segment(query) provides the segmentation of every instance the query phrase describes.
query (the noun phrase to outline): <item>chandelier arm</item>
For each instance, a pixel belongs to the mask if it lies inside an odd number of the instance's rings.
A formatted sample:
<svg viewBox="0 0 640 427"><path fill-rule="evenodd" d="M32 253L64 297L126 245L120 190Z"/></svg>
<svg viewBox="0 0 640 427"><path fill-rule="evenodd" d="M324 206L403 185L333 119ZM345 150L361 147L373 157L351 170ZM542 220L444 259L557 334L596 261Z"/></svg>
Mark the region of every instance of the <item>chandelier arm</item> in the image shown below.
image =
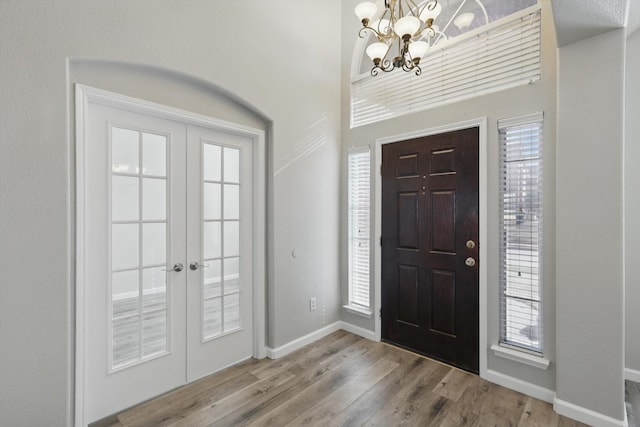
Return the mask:
<svg viewBox="0 0 640 427"><path fill-rule="evenodd" d="M414 16L419 18L421 12L420 8L414 0L405 0L407 1L410 14ZM429 5L429 3L425 6L425 7Z"/></svg>
<svg viewBox="0 0 640 427"><path fill-rule="evenodd" d="M366 30L371 30L379 39L383 39L384 35L375 30L374 28L367 25L360 28L358 34L360 38L365 38L367 33L366 34Z"/></svg>
<svg viewBox="0 0 640 427"><path fill-rule="evenodd" d="M417 63L414 62L409 52L407 51L403 57L402 70L406 72L408 72L412 70L416 67L417 67Z"/></svg>
<svg viewBox="0 0 640 427"><path fill-rule="evenodd" d="M387 7L383 13L380 18L380 22L381 21L388 15L389 15L388 18L390 22L391 23L392 23L393 13L392 15L393 9L388 7Z"/></svg>
<svg viewBox="0 0 640 427"><path fill-rule="evenodd" d="M391 61L387 59L386 58L383 62L382 60L382 67L378 67L382 70L386 72L389 72L393 70L394 68L394 67Z"/></svg>
<svg viewBox="0 0 640 427"><path fill-rule="evenodd" d="M382 61L377 65L373 65L375 66L371 69L371 75L375 77L379 74L379 71L388 72L389 72L393 71L395 67L394 66L390 60L386 59Z"/></svg>
<svg viewBox="0 0 640 427"><path fill-rule="evenodd" d="M429 1L430 0L425 0L422 6L417 6L416 12L418 13L414 16L420 17L425 9L431 11L432 11L437 7L438 1L439 0L435 0Z"/></svg>
<svg viewBox="0 0 640 427"><path fill-rule="evenodd" d="M432 28L434 27L424 27L421 31L417 32L420 37L427 35L430 37L435 37L436 35L436 31Z"/></svg>
<svg viewBox="0 0 640 427"><path fill-rule="evenodd" d="M378 30L380 30L380 26L386 19L389 23L387 28L385 32L377 31L379 39L383 40L388 40L394 37L393 28L395 23L395 19L392 12L389 8L386 8L382 15L380 17L378 21Z"/></svg>
<svg viewBox="0 0 640 427"><path fill-rule="evenodd" d="M379 72L376 70L381 70L385 72L390 72L395 68L393 64L387 57L391 49L390 44L387 48L387 50L381 59L374 62L374 66L371 71L372 76L376 76Z"/></svg>
<svg viewBox="0 0 640 427"><path fill-rule="evenodd" d="M418 65L414 65L413 69L415 70L415 74L416 76L420 76L422 72L422 70L420 66Z"/></svg>
<svg viewBox="0 0 640 427"><path fill-rule="evenodd" d="M402 4L402 0L394 0L396 1L392 1L392 6L390 9L392 13L393 16L397 19L403 16L404 16L404 14ZM399 15L394 14L397 8L398 14Z"/></svg>
<svg viewBox="0 0 640 427"><path fill-rule="evenodd" d="M386 57L388 56L390 51L391 51L391 46L390 44L387 48L387 50L384 55L381 62L382 63L382 67L380 68L384 69L388 68L391 64L391 61ZM391 66L391 69L393 69L393 66Z"/></svg>

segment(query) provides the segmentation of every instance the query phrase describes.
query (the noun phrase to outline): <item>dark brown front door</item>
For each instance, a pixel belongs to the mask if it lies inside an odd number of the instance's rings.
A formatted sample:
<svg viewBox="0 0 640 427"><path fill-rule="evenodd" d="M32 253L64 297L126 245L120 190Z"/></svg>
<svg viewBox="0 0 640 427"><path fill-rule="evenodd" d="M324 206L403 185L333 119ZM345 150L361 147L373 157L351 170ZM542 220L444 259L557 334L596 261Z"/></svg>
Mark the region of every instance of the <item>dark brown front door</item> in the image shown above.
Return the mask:
<svg viewBox="0 0 640 427"><path fill-rule="evenodd" d="M477 373L479 368L478 249L478 149L479 131L478 127L382 145L382 335L383 340L408 348L467 370Z"/></svg>

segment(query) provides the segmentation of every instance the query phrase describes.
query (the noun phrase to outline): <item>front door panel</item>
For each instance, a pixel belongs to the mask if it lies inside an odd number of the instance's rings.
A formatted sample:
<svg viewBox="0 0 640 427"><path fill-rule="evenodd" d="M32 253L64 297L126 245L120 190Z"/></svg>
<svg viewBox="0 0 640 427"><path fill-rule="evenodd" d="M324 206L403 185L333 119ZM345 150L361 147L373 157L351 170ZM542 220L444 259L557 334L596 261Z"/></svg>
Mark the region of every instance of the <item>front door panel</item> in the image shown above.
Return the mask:
<svg viewBox="0 0 640 427"><path fill-rule="evenodd" d="M473 372L478 371L478 127L437 135L383 145L382 200L382 334L383 339ZM473 241L473 247L467 247L467 241Z"/></svg>

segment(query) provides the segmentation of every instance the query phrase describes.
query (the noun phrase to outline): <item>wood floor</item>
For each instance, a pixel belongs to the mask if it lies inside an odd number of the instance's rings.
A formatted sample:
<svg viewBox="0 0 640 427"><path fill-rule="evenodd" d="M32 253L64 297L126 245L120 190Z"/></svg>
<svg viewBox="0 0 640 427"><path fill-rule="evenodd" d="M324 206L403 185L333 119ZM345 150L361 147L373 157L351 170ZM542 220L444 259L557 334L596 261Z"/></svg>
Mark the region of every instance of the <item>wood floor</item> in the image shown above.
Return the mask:
<svg viewBox="0 0 640 427"><path fill-rule="evenodd" d="M640 384L635 382L630 381L626 380L625 383L625 402L626 410L628 418L628 427L640 427Z"/></svg>
<svg viewBox="0 0 640 427"><path fill-rule="evenodd" d="M92 425L97 426L397 426L579 426L584 425L555 413L549 404L488 382L476 376L382 343L373 342L343 331L338 331L280 359L249 360Z"/></svg>

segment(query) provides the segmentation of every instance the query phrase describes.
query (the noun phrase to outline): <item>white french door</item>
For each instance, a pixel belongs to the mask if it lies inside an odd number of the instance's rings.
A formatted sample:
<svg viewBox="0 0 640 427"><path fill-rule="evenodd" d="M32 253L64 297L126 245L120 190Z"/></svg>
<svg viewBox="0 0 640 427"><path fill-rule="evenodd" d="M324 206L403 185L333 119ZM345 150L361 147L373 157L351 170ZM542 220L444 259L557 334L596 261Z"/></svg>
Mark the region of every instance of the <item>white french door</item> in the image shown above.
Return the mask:
<svg viewBox="0 0 640 427"><path fill-rule="evenodd" d="M81 286L77 302L84 325L79 325L82 363L82 423L92 422L247 358L254 354L253 315L253 140L249 137L220 128L190 124L124 108L90 103L85 107L84 139L78 160L79 184L77 190L79 203L78 280Z"/></svg>
<svg viewBox="0 0 640 427"><path fill-rule="evenodd" d="M252 312L253 300L251 274L253 262L252 253L252 169L252 144L248 138L202 127L189 126L187 140L187 187L196 191L187 191L187 210L190 214L187 221L188 297L187 324L187 381L194 380L252 355L253 348L252 331Z"/></svg>

